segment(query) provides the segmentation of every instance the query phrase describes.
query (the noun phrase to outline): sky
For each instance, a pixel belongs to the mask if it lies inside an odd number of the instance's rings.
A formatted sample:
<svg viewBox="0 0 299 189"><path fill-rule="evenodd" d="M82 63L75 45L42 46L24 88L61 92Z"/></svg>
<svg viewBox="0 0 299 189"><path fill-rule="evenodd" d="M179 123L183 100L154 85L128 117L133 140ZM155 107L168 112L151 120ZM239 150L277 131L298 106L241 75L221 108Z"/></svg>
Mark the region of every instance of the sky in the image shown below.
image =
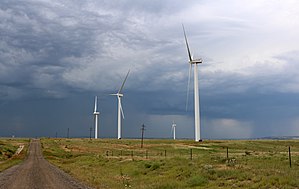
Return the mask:
<svg viewBox="0 0 299 189"><path fill-rule="evenodd" d="M193 78L191 84L187 111L186 102L189 64L182 28L184 23L192 54L204 62L198 66L199 73L201 121L201 135L203 139L255 138L271 136L299 136L299 18L299 2L295 0L219 0L215 1L203 0L150 0L85 0L0 0L0 136L37 137L66 137L68 127L71 137L89 137L89 131L94 123L93 117L94 97L99 96L100 125L99 130L100 138L117 138L117 97L108 95L118 91L126 74L130 69L130 74L124 87L122 102L125 118L122 122L122 138L140 138L142 124L146 125L145 138L171 138L171 124L175 120L177 138L194 138Z"/></svg>

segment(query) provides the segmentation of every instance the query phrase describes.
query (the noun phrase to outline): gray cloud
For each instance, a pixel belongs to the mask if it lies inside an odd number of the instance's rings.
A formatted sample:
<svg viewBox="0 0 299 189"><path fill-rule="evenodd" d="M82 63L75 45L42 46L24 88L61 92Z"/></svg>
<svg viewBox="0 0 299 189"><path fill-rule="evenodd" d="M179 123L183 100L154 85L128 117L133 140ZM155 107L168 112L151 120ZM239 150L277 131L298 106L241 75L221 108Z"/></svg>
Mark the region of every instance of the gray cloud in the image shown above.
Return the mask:
<svg viewBox="0 0 299 189"><path fill-rule="evenodd" d="M181 131L181 137L193 137L192 130L193 117L192 108L185 113L185 104L188 73L187 55L182 34L181 23L185 24L191 49L195 57L202 57L205 63L199 66L203 123L203 131L205 138L216 138L237 137L238 133L246 132L242 137L262 136L283 133L279 128L282 120L296 129L296 95L299 90L297 69L299 60L298 56L297 33L299 26L296 20L298 13L291 7L296 7L292 1L277 2L270 5L266 2L252 1L241 2L235 1L202 2L194 1L185 2L177 1L40 1L0 1L0 103L1 111L7 113L0 116L2 123L1 128L11 134L13 128L19 131L19 135L47 135L72 125L75 131L74 135L81 136L92 123L91 111L93 95L101 95L103 136L115 136L116 103L114 99L106 96L118 89L128 69L132 70L125 87L124 107L127 115L125 126L124 135L130 137L138 136L141 122L149 125L149 137L168 137L168 120L177 119L179 125L184 125L186 132ZM238 132L221 137L216 128L226 129L231 128ZM50 118L40 113L46 111ZM45 125L45 130L39 128L41 124ZM27 112L28 107L37 107ZM192 95L188 104L192 106ZM17 114L14 109L21 109ZM71 108L72 115L67 114ZM156 131L163 127L161 132Z"/></svg>

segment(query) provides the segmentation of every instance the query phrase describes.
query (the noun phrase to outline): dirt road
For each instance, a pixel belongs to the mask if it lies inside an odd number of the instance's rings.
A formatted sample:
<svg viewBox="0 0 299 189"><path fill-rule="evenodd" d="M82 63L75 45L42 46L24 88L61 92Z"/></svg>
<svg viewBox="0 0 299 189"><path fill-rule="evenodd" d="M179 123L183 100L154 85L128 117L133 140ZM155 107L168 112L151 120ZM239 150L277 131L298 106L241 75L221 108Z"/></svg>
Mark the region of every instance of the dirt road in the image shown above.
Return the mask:
<svg viewBox="0 0 299 189"><path fill-rule="evenodd" d="M51 164L43 158L41 151L41 147L39 139L33 139L30 144L29 150L29 154L26 160L22 164L18 165L6 170L0 174L0 189L62 189L88 189L89 187L85 186L77 181L67 174Z"/></svg>

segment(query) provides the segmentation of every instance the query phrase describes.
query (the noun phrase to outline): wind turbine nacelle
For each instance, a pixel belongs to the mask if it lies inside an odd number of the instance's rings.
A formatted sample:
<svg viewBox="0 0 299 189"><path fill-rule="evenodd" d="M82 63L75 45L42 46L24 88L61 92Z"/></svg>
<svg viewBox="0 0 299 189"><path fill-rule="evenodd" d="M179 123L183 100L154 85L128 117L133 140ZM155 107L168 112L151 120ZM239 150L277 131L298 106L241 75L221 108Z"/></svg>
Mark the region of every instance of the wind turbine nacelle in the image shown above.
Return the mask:
<svg viewBox="0 0 299 189"><path fill-rule="evenodd" d="M198 64L202 63L202 60L200 59L195 59L190 62L192 64Z"/></svg>
<svg viewBox="0 0 299 189"><path fill-rule="evenodd" d="M95 115L99 115L101 113L97 112L92 113Z"/></svg>
<svg viewBox="0 0 299 189"><path fill-rule="evenodd" d="M117 96L122 97L123 97L123 94L118 93Z"/></svg>

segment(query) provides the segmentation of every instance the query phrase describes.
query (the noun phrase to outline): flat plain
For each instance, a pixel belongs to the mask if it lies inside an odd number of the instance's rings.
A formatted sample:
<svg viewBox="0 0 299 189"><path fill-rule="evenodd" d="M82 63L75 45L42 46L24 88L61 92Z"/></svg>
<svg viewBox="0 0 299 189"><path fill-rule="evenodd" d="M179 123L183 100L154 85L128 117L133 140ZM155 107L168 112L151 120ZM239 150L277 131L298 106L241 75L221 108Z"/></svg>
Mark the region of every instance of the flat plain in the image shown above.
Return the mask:
<svg viewBox="0 0 299 189"><path fill-rule="evenodd" d="M44 138L41 140L44 157L52 163L79 180L87 183L95 188L186 188L299 188L299 140L206 140L200 143L189 140L163 140L145 139L143 149L140 145L140 140L134 139L123 139L119 140L113 139L52 139ZM291 151L291 165L289 159L289 146Z"/></svg>

